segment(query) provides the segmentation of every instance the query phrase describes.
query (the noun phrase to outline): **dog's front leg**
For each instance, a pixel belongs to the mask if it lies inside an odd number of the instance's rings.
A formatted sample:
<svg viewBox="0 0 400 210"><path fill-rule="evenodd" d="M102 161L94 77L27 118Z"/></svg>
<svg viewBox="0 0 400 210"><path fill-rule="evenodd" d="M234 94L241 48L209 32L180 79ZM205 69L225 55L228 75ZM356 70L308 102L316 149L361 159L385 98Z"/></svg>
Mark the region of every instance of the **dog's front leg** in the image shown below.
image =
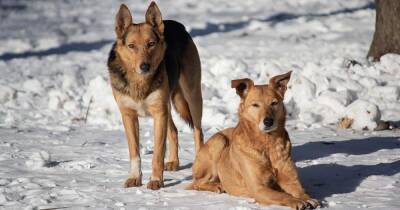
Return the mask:
<svg viewBox="0 0 400 210"><path fill-rule="evenodd" d="M134 187L141 186L142 182L141 160L139 150L139 128L138 117L136 111L131 109L120 108L121 113L129 148L130 165L130 169L129 176L124 185L126 187Z"/></svg>
<svg viewBox="0 0 400 210"><path fill-rule="evenodd" d="M286 161L282 161L281 164L278 164L278 171L277 175L278 181L279 186L286 192L297 198L298 198L306 202L313 208L320 206L319 200L313 199L307 194L302 186L299 178L298 175L296 167L290 157Z"/></svg>
<svg viewBox="0 0 400 210"><path fill-rule="evenodd" d="M269 167L263 167L258 164L254 164L254 160L246 157L242 155L238 162L240 166L240 172L242 176L248 191L249 191L251 196L258 202L265 205L283 205L288 206L294 209L306 209L307 203L287 193L276 190L269 186L269 183L273 182L273 173Z"/></svg>
<svg viewBox="0 0 400 210"><path fill-rule="evenodd" d="M168 108L167 103L157 108L153 108L149 111L153 117L154 123L154 151L152 161L152 172L151 179L147 186L148 189L156 190L163 187L163 174L164 166L165 146L167 131L168 112Z"/></svg>

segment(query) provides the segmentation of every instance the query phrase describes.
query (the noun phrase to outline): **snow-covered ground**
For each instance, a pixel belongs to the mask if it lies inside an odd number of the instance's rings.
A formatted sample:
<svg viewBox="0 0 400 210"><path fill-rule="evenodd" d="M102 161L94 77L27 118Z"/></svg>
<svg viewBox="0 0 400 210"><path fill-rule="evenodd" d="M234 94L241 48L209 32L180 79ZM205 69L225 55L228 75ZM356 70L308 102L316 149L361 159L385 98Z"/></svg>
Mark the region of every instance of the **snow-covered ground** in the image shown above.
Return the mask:
<svg viewBox="0 0 400 210"><path fill-rule="evenodd" d="M204 103L203 126L206 138L218 130L235 124L238 98L230 87L230 80L245 77L253 78L257 83L265 83L270 76L290 70L294 71L286 99L289 116L288 128L294 145L293 153L306 189L317 198L324 200L328 209L352 209L359 208L400 209L400 130L372 131L379 120L399 122L400 118L400 55L386 55L377 63L370 63L365 59L374 30L375 11L372 0L334 1L306 0L220 0L216 1L174 0L158 2L164 18L182 21L191 33L199 49L203 70L203 91ZM52 208L131 208L156 209L160 208L183 209L251 209L264 208L247 199L209 193L182 190L191 178L191 163L193 159L193 142L190 130L174 115L180 135L180 152L182 171L166 173L166 188L159 191L148 191L145 187L126 189L121 187L128 171L127 148L118 110L112 97L105 63L114 37L114 17L121 1L111 0L97 1L5 0L0 3L0 208L20 209L26 207L41 209ZM141 140L143 156L144 181L149 178L153 133L150 119L141 119ZM133 12L134 21L142 21L149 1L125 1ZM335 127L341 117L354 118L353 130L342 130ZM282 207L268 207L272 209L285 209Z"/></svg>

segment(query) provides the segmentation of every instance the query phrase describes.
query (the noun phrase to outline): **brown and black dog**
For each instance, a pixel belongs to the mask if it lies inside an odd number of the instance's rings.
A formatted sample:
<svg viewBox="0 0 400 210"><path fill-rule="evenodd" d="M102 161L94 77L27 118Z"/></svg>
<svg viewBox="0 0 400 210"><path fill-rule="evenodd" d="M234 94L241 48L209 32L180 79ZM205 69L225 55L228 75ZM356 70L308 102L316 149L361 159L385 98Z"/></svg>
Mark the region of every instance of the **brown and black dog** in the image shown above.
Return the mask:
<svg viewBox="0 0 400 210"><path fill-rule="evenodd" d="M158 7L153 1L148 8L145 17L145 22L136 24L132 20L132 16L127 6L122 3L116 16L115 23L116 40L109 55L108 66L113 94L121 113L129 148L131 168L129 176L125 183L125 187L140 186L142 182L141 161L139 151L139 127L138 116L151 115L154 121L154 150L152 162L152 172L150 181L146 187L152 189L158 189L163 186L163 178L165 147L165 143L167 136L169 141L169 159L165 166L165 170L177 170L179 166L177 130L171 117L171 101L180 116L194 129L195 144L197 153L203 140L201 127L202 109L201 76L201 69L200 60L196 46L183 25L175 21L167 20L163 21Z"/></svg>
<svg viewBox="0 0 400 210"><path fill-rule="evenodd" d="M254 85L252 80L248 79L233 80L232 85L241 99L239 110L239 122L236 127L223 130L211 137L201 148L196 157L193 167L193 182L187 189L203 190L217 192L225 192L234 195L254 198L257 202L267 205L275 204L288 206L295 209L316 208L320 203L306 194L300 182L296 167L291 158L291 143L285 127L286 112L283 102L284 96L291 73L291 72L271 78L268 85Z"/></svg>

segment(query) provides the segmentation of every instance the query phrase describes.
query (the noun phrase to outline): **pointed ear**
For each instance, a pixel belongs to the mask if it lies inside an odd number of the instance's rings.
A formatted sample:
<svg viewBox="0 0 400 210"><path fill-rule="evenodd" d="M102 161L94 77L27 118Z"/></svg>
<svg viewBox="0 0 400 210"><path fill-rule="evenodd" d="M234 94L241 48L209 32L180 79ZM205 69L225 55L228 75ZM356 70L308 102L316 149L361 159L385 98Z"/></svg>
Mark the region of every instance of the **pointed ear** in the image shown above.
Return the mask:
<svg viewBox="0 0 400 210"><path fill-rule="evenodd" d="M283 97L287 89L287 85L290 79L290 78L292 71L290 71L284 74L275 76L271 78L269 82L269 86L275 90Z"/></svg>
<svg viewBox="0 0 400 210"><path fill-rule="evenodd" d="M118 12L115 19L115 30L117 37L118 38L122 38L123 34L125 33L127 29L132 23L132 16L129 9L125 4L121 4Z"/></svg>
<svg viewBox="0 0 400 210"><path fill-rule="evenodd" d="M146 13L145 17L146 19L146 23L150 24L151 25L158 30L159 33L162 34L164 33L164 26L162 18L161 13L156 3L153 0L149 6Z"/></svg>
<svg viewBox="0 0 400 210"><path fill-rule="evenodd" d="M236 89L236 93L242 98L244 98L247 94L249 89L254 86L254 84L252 80L247 78L243 79L241 79L233 80L231 82L231 87Z"/></svg>

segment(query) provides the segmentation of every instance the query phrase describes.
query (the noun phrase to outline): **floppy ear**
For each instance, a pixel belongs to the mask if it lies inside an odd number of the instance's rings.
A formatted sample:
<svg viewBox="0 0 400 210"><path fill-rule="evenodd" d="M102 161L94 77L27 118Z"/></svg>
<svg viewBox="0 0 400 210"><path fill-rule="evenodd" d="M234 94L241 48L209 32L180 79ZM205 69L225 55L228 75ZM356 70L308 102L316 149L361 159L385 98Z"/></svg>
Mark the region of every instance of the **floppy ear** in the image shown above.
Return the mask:
<svg viewBox="0 0 400 210"><path fill-rule="evenodd" d="M247 78L243 78L245 79L241 79L233 80L231 82L231 87L236 89L236 93L242 98L244 98L247 94L249 89L254 86L254 84L252 80Z"/></svg>
<svg viewBox="0 0 400 210"><path fill-rule="evenodd" d="M156 29L157 29L160 34L163 34L164 32L164 26L162 18L161 13L156 3L153 0L149 6L148 8L145 16L146 22L147 23L151 25Z"/></svg>
<svg viewBox="0 0 400 210"><path fill-rule="evenodd" d="M271 78L269 82L269 86L274 89L283 97L287 89L287 85L290 79L290 78L292 71L290 71L284 74L275 76Z"/></svg>
<svg viewBox="0 0 400 210"><path fill-rule="evenodd" d="M118 12L115 19L115 30L117 37L118 38L122 38L123 34L125 33L127 29L132 23L132 16L130 12L128 7L124 4L121 4Z"/></svg>

